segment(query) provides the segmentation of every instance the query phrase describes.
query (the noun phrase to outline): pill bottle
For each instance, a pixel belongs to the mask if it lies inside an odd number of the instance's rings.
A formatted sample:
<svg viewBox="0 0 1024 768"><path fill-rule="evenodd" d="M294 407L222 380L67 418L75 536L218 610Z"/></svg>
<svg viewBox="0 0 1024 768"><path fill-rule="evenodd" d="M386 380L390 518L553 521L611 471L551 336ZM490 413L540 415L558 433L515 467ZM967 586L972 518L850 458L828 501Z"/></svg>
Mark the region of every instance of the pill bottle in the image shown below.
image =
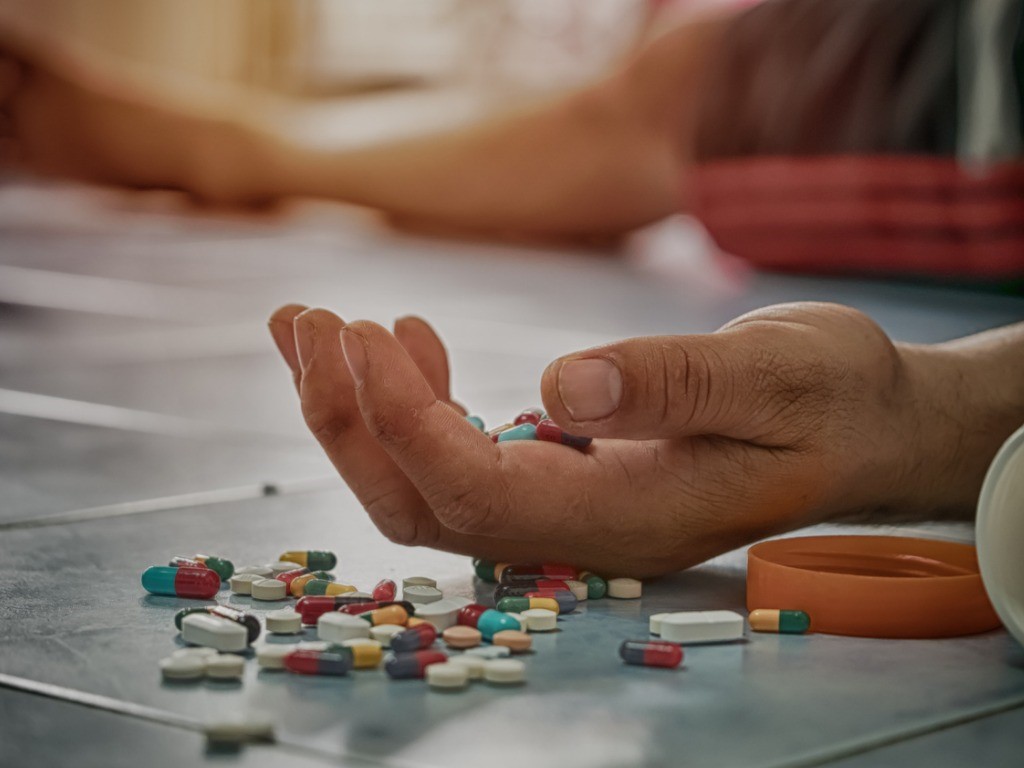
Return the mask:
<svg viewBox="0 0 1024 768"><path fill-rule="evenodd" d="M979 499L976 522L976 543L982 580L993 606L1006 629L1024 646L1024 426L1004 443L988 470Z"/></svg>

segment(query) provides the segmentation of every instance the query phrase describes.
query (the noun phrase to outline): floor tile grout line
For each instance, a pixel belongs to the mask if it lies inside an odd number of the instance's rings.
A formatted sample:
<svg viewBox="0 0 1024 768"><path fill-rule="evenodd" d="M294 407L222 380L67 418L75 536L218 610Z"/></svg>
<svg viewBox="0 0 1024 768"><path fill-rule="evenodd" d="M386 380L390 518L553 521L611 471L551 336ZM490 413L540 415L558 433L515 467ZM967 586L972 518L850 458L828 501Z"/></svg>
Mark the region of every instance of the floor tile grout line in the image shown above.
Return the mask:
<svg viewBox="0 0 1024 768"><path fill-rule="evenodd" d="M1024 694L1019 694L994 703L985 704L944 717L940 716L922 724L848 740L833 746L763 765L759 768L815 768L905 742L1014 710L1024 708Z"/></svg>
<svg viewBox="0 0 1024 768"><path fill-rule="evenodd" d="M0 522L0 531L22 530L78 523L127 516L146 514L256 499L271 496L301 494L333 489L340 486L337 475L325 475L311 478L270 483L257 483L240 486L125 502Z"/></svg>

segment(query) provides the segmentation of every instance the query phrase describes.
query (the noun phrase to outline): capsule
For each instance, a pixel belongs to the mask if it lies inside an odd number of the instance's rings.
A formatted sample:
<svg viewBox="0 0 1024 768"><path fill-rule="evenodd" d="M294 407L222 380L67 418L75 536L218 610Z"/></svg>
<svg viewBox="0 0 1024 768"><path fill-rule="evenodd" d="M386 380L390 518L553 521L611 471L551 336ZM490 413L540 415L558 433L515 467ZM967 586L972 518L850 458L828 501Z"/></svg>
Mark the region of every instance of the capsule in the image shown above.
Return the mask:
<svg viewBox="0 0 1024 768"><path fill-rule="evenodd" d="M221 583L219 576L212 570L205 568L158 566L151 566L144 571L141 577L142 587L152 594L201 599L209 599L215 596L220 589Z"/></svg>
<svg viewBox="0 0 1024 768"><path fill-rule="evenodd" d="M544 609L559 613L560 607L556 600L552 598L526 597L505 597L497 601L496 609L503 612L521 613L523 611L533 609Z"/></svg>
<svg viewBox="0 0 1024 768"><path fill-rule="evenodd" d="M756 609L750 613L748 618L751 630L758 632L767 632L791 634L805 634L810 628L810 618L806 612L796 610L762 609Z"/></svg>
<svg viewBox="0 0 1024 768"><path fill-rule="evenodd" d="M530 424L536 426L547 417L543 409L535 408L530 408L522 411L513 421L514 425Z"/></svg>
<svg viewBox="0 0 1024 768"><path fill-rule="evenodd" d="M390 605L359 613L359 617L367 621L375 626L386 624L404 626L408 618L409 614L401 605L395 604Z"/></svg>
<svg viewBox="0 0 1024 768"><path fill-rule="evenodd" d="M584 571L579 574L579 580L587 584L588 592L588 599L593 600L605 597L607 590L607 584L606 580L599 576L588 571Z"/></svg>
<svg viewBox="0 0 1024 768"><path fill-rule="evenodd" d="M536 579L538 580L518 582L511 584L500 584L495 589L494 596L495 602L506 597L522 597L533 591L548 589L553 590L564 590L571 591L567 582L561 580L545 579Z"/></svg>
<svg viewBox="0 0 1024 768"><path fill-rule="evenodd" d="M626 640L620 645L619 655L627 664L653 667L674 668L679 666L683 659L683 648L677 644L663 641L637 640Z"/></svg>
<svg viewBox="0 0 1024 768"><path fill-rule="evenodd" d="M479 604L469 604L459 609L456 618L457 624L476 628L480 617L485 611L489 610L486 606Z"/></svg>
<svg viewBox="0 0 1024 768"><path fill-rule="evenodd" d="M565 581L577 579L577 571L572 566L557 564L513 564L505 566L498 575L500 583L506 584L549 579Z"/></svg>
<svg viewBox="0 0 1024 768"><path fill-rule="evenodd" d="M426 667L432 664L443 663L448 660L447 654L439 651L421 650L409 653L398 653L388 658L385 664L385 670L392 679L411 679L424 677Z"/></svg>
<svg viewBox="0 0 1024 768"><path fill-rule="evenodd" d="M486 582L493 583L498 581L495 575L495 568L496 564L494 562L477 559L473 559L473 564L474 570L478 578Z"/></svg>
<svg viewBox="0 0 1024 768"><path fill-rule="evenodd" d="M325 551L289 551L282 553L279 557L279 561L288 562L294 562L312 571L321 570L331 570L335 568L337 564L337 557L333 552Z"/></svg>
<svg viewBox="0 0 1024 768"><path fill-rule="evenodd" d="M474 415L467 415L466 420L470 423L477 429L482 432L486 432L485 426L485 422L481 417Z"/></svg>
<svg viewBox="0 0 1024 768"><path fill-rule="evenodd" d="M528 441L537 439L536 434L537 429L535 425L528 423L524 423L504 431L497 436L497 442L520 441Z"/></svg>
<svg viewBox="0 0 1024 768"><path fill-rule="evenodd" d="M310 625L315 625L320 616L326 613L337 610L353 604L361 604L366 602L363 597L333 596L313 596L307 595L297 601L295 608L301 615L303 624Z"/></svg>
<svg viewBox="0 0 1024 768"><path fill-rule="evenodd" d="M348 594L356 591L355 586L338 583L323 579L311 579L304 584L303 595L321 596L319 595L334 596L338 596Z"/></svg>
<svg viewBox="0 0 1024 768"><path fill-rule="evenodd" d="M261 630L259 619L254 615L223 605L215 605L213 606L202 606L185 608L177 612L174 618L175 627L180 631L182 627L182 620L190 614L204 612L233 621L246 627L248 635L247 643L251 644L259 637Z"/></svg>
<svg viewBox="0 0 1024 768"><path fill-rule="evenodd" d="M234 566L232 562L223 558L202 554L196 554L194 558L197 561L202 563L208 568L218 573L222 581L228 581L234 573Z"/></svg>
<svg viewBox="0 0 1024 768"><path fill-rule="evenodd" d="M398 606L404 609L408 616L414 615L415 611L414 606L407 601L392 601L384 602L368 601L364 598L360 598L359 602L350 603L340 608L339 611L351 615L360 615L367 612L391 606Z"/></svg>
<svg viewBox="0 0 1024 768"><path fill-rule="evenodd" d="M577 608L578 602L574 594L569 590L553 590L543 589L527 593L524 597L531 598L545 598L554 600L557 604L559 613L562 614L570 613Z"/></svg>
<svg viewBox="0 0 1024 768"><path fill-rule="evenodd" d="M491 439L493 442L497 443L500 435L504 432L515 427L512 423L506 423L492 429L486 433Z"/></svg>
<svg viewBox="0 0 1024 768"><path fill-rule="evenodd" d="M428 648L434 643L437 637L437 632L434 626L428 623L423 623L392 636L390 640L390 647L395 653L416 651Z"/></svg>
<svg viewBox="0 0 1024 768"><path fill-rule="evenodd" d="M353 655L329 647L327 650L297 649L284 657L284 665L289 671L301 674L341 676L347 674L353 667Z"/></svg>
<svg viewBox="0 0 1024 768"><path fill-rule="evenodd" d="M380 602L393 601L397 592L397 586L395 582L389 579L383 579L375 585L371 593L374 600Z"/></svg>
<svg viewBox="0 0 1024 768"><path fill-rule="evenodd" d="M295 597L302 597L305 593L305 586L310 582L315 580L322 581L333 582L334 576L324 571L315 571L296 576L287 582L290 593Z"/></svg>
<svg viewBox="0 0 1024 768"><path fill-rule="evenodd" d="M536 427L536 439L538 440L557 443L579 449L583 449L589 446L592 442L592 438L588 437L572 435L566 432L554 422L548 419L544 419L539 422Z"/></svg>
<svg viewBox="0 0 1024 768"><path fill-rule="evenodd" d="M519 621L510 615L494 609L488 609L479 615L476 626L485 640L491 641L494 635L498 632L506 630L521 630L521 625Z"/></svg>
<svg viewBox="0 0 1024 768"><path fill-rule="evenodd" d="M342 645L333 644L326 650L342 653L346 653L351 656L353 669L372 669L378 667L383 657L383 652L381 644L373 641Z"/></svg>

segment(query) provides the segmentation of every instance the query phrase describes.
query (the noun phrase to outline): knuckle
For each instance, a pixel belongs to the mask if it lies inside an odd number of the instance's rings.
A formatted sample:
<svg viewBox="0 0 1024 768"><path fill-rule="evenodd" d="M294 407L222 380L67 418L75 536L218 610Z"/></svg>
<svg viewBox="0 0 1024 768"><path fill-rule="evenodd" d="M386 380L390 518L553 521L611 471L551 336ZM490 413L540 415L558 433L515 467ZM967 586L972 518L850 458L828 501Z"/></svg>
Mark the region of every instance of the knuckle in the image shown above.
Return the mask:
<svg viewBox="0 0 1024 768"><path fill-rule="evenodd" d="M487 535L496 530L501 516L500 506L490 495L473 485L465 485L457 490L448 490L446 500L436 508L437 518L448 528L462 533Z"/></svg>
<svg viewBox="0 0 1024 768"><path fill-rule="evenodd" d="M352 425L352 419L350 415L333 408L311 409L306 408L303 413L307 426L324 449L330 450L341 437L349 431Z"/></svg>
<svg viewBox="0 0 1024 768"><path fill-rule="evenodd" d="M383 444L397 448L406 448L414 439L418 420L414 411L409 409L392 406L375 408L367 421L367 427L373 437Z"/></svg>

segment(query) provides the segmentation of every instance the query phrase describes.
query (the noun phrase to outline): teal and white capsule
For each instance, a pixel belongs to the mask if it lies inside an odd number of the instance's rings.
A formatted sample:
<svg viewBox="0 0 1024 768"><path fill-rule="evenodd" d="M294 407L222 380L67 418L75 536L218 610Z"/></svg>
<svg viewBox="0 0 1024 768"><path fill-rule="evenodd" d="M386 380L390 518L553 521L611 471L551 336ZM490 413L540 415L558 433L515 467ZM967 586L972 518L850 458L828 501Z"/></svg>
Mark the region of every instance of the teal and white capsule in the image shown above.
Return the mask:
<svg viewBox="0 0 1024 768"><path fill-rule="evenodd" d="M797 610L763 609L756 609L749 614L748 620L751 630L758 632L793 634L805 634L810 628L810 618L807 613Z"/></svg>
<svg viewBox="0 0 1024 768"><path fill-rule="evenodd" d="M503 442L521 440L536 440L537 426L530 423L524 423L504 431L498 435L497 442Z"/></svg>

